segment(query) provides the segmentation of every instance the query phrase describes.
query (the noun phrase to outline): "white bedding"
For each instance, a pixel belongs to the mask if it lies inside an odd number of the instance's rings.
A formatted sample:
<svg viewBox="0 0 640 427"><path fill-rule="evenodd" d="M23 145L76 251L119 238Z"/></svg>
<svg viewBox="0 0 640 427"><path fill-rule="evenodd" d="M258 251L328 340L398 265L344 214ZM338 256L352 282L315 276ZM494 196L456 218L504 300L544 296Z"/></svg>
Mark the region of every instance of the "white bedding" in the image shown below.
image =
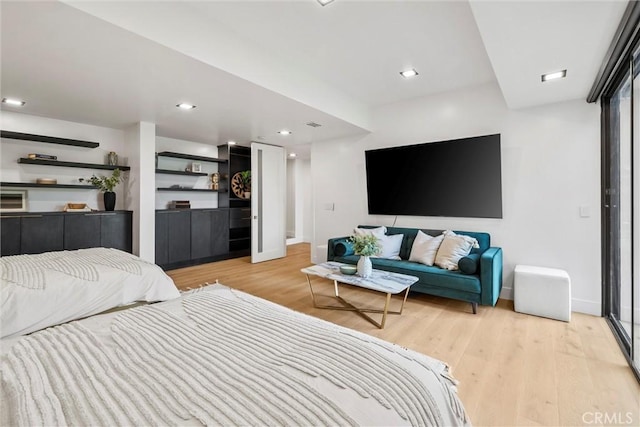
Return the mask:
<svg viewBox="0 0 640 427"><path fill-rule="evenodd" d="M2 412L1 425L338 425L466 425L468 421L455 392L455 386L444 363L367 335L337 326L220 285L183 295L180 299L93 317L31 334L2 341Z"/></svg>
<svg viewBox="0 0 640 427"><path fill-rule="evenodd" d="M145 261L133 255L119 250L106 248L92 248L73 251L50 252L34 255L19 255L0 258L0 337L6 337L26 334L53 325L88 316L119 306L138 301L163 301L179 297L179 292L171 279L156 265Z"/></svg>

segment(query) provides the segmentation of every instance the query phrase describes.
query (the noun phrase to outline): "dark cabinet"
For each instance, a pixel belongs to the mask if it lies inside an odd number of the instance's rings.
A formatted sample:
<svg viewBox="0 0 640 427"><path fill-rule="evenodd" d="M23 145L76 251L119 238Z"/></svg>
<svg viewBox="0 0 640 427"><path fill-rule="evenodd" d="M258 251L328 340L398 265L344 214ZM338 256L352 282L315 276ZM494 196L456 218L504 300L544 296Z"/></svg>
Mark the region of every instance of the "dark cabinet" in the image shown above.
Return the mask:
<svg viewBox="0 0 640 427"><path fill-rule="evenodd" d="M225 257L229 251L229 211L225 209L195 209L193 210L166 210L156 211L156 222L155 226L156 232L156 263L166 268L195 264Z"/></svg>
<svg viewBox="0 0 640 427"><path fill-rule="evenodd" d="M64 217L64 250L73 250L101 246L100 217L96 215L84 214Z"/></svg>
<svg viewBox="0 0 640 427"><path fill-rule="evenodd" d="M6 218L2 218L2 223L0 227L0 255L3 256L16 255L20 254L20 249L21 217L8 217Z"/></svg>
<svg viewBox="0 0 640 427"><path fill-rule="evenodd" d="M222 183L229 191L219 194L219 206L229 207L229 247L230 257L236 257L248 255L251 250L251 203L250 199L244 199L235 194L229 186L230 181L236 173L246 170L251 170L251 151L250 147L223 145L218 146L218 156L229 161L225 164L220 166L223 179Z"/></svg>
<svg viewBox="0 0 640 427"><path fill-rule="evenodd" d="M34 254L52 251L59 251L64 249L64 219L62 215L37 215L32 214L21 217L21 254Z"/></svg>
<svg viewBox="0 0 640 427"><path fill-rule="evenodd" d="M0 215L1 244L0 255L4 256L22 254L34 254L52 251L81 249L101 246L123 250L128 252L132 252L132 211L116 211L114 212L82 213L48 212L38 213L25 213L18 215Z"/></svg>
<svg viewBox="0 0 640 427"><path fill-rule="evenodd" d="M100 246L122 250L128 252L132 252L132 216L131 212L107 212L97 214L100 218Z"/></svg>

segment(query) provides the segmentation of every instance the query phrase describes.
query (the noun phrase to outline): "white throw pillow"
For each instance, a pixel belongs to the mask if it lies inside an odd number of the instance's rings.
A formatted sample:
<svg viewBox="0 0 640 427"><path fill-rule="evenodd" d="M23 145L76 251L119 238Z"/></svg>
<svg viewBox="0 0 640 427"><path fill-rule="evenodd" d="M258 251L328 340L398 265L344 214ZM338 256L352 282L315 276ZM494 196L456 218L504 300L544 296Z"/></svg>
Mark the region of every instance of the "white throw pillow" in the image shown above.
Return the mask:
<svg viewBox="0 0 640 427"><path fill-rule="evenodd" d="M440 267L449 270L458 270L458 262L462 257L466 256L470 253L471 249L479 247L477 240L469 236L455 234L453 231L448 230L443 233L444 238L436 255L435 264Z"/></svg>
<svg viewBox="0 0 640 427"><path fill-rule="evenodd" d="M374 235L379 238L384 237L387 230L385 226L380 226L380 227L368 229L369 228L355 228L354 230L354 234L357 235Z"/></svg>
<svg viewBox="0 0 640 427"><path fill-rule="evenodd" d="M381 258L385 258L397 260L402 259L399 255L404 235L402 234L398 234L396 235L388 235L376 236L381 247L381 250L379 254L374 257Z"/></svg>
<svg viewBox="0 0 640 427"><path fill-rule="evenodd" d="M445 236L443 234L435 237L429 235L419 230L413 243L409 260L410 261L416 262L430 266L433 266L439 248Z"/></svg>

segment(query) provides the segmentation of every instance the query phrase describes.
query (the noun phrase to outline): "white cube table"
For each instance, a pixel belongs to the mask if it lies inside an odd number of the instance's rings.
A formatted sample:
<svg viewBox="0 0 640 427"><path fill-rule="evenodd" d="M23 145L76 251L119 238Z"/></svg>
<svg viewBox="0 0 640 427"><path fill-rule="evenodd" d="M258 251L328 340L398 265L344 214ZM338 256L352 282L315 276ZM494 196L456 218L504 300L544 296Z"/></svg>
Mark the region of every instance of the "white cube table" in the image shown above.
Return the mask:
<svg viewBox="0 0 640 427"><path fill-rule="evenodd" d="M566 271L557 269L523 265L516 265L514 279L514 303L515 311L569 322L571 317L571 290L570 277Z"/></svg>

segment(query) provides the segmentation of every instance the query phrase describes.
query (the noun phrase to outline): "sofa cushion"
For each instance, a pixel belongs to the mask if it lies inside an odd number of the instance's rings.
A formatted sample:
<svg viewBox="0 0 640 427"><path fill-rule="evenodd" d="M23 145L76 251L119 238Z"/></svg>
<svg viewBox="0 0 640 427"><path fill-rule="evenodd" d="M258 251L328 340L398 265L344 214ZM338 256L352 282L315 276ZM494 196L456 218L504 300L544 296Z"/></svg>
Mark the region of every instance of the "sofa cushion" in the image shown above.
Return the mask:
<svg viewBox="0 0 640 427"><path fill-rule="evenodd" d="M427 265L432 266L434 263L438 249L444 238L444 235L435 236L431 236L419 230L413 242L409 258L409 261L416 262Z"/></svg>
<svg viewBox="0 0 640 427"><path fill-rule="evenodd" d="M435 261L435 264L440 267L450 270L458 270L458 261L463 257L469 254L472 248L477 247L478 243L476 239L465 235L459 235L451 231L446 231L444 234L444 239L438 250Z"/></svg>
<svg viewBox="0 0 640 427"><path fill-rule="evenodd" d="M475 274L479 269L480 258L480 254L474 253L466 256L462 258L458 261L458 267L461 272L465 274Z"/></svg>
<svg viewBox="0 0 640 427"><path fill-rule="evenodd" d="M346 256L354 254L354 248L353 243L346 239L341 239L335 242L334 241L334 246L333 251L336 256Z"/></svg>
<svg viewBox="0 0 640 427"><path fill-rule="evenodd" d="M377 235L379 244L381 248L380 253L373 257L380 258L385 258L397 260L400 260L400 251L404 236L401 233L396 235L383 235L381 236Z"/></svg>

